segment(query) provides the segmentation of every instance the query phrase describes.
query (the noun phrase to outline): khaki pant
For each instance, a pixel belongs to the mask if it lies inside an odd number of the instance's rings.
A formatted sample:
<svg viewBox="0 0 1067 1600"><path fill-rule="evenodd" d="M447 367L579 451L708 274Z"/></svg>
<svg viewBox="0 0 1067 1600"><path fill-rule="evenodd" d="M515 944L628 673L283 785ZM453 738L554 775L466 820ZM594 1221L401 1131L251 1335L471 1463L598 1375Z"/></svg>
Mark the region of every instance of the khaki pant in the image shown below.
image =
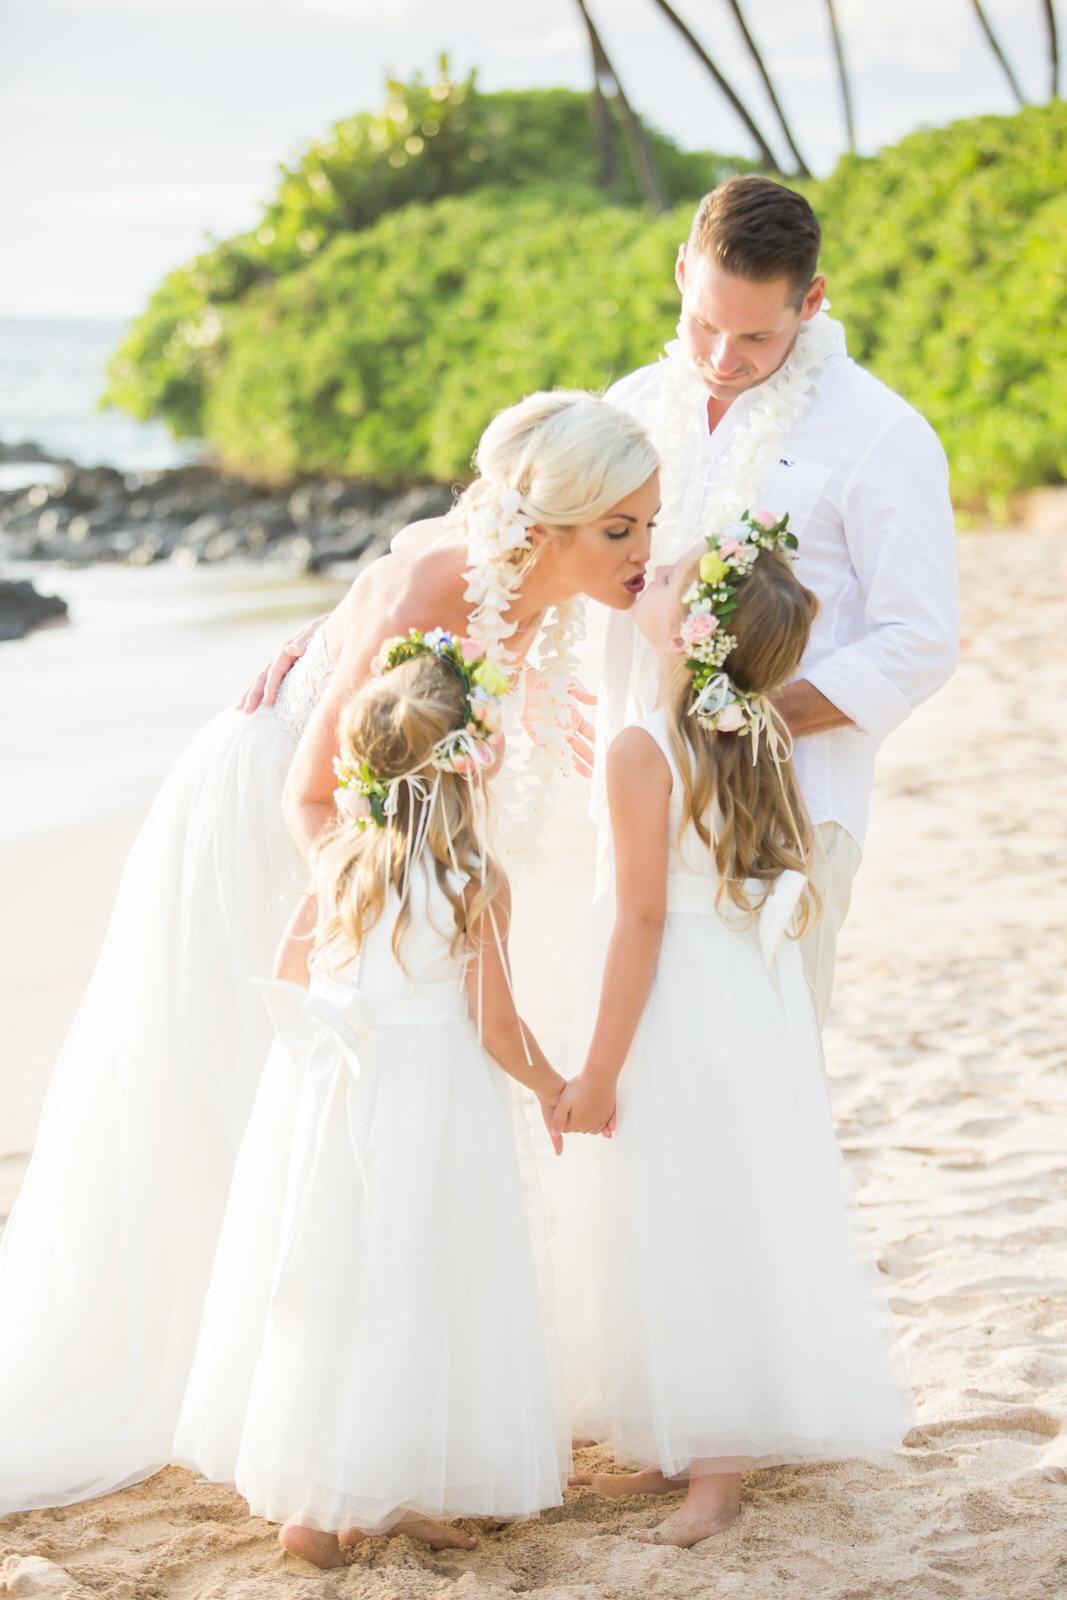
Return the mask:
<svg viewBox="0 0 1067 1600"><path fill-rule="evenodd" d="M820 1027L824 1024L829 1010L833 990L837 939L849 907L853 880L861 862L861 851L853 838L839 823L827 822L816 826L812 878L821 900L821 916L812 930L800 942L800 950Z"/></svg>

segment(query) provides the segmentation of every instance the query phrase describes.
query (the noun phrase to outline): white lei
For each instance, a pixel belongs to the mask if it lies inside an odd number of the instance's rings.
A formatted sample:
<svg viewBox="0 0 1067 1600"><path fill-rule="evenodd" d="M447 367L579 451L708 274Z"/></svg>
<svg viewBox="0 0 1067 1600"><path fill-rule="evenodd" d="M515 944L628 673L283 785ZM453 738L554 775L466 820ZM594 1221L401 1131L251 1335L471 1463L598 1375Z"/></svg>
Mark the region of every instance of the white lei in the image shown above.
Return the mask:
<svg viewBox="0 0 1067 1600"><path fill-rule="evenodd" d="M524 692L513 695L514 725L508 734L514 744L520 718L528 733L522 760L508 759L493 782L501 853L509 870L535 861L537 839L554 806L560 777L571 770L572 757L567 735L571 709L570 684L575 675L577 647L584 633L584 605L579 598L554 607L537 640L538 665L524 674ZM518 490L506 489L487 504L472 504L465 513L468 555L466 598L475 604L468 623L468 634L509 674L515 671L515 661L507 655L506 642L517 625L505 622L504 615L513 602L521 585L521 571L509 558L528 545L529 518L522 515Z"/></svg>
<svg viewBox="0 0 1067 1600"><path fill-rule="evenodd" d="M703 509L698 526L686 531L685 543L677 543L684 521L687 484L695 461L699 461L707 434L707 388L679 339L668 342L659 368L662 378L650 432L660 458L662 507L658 521L666 536L676 541L675 557L684 546L719 535L747 511L754 510L770 467L780 454L785 440L802 416L817 391L816 377L829 356L847 353L843 326L822 311L802 325L793 349L783 366L758 386L758 398L727 448L722 488ZM789 510L788 506L776 508L779 515Z"/></svg>

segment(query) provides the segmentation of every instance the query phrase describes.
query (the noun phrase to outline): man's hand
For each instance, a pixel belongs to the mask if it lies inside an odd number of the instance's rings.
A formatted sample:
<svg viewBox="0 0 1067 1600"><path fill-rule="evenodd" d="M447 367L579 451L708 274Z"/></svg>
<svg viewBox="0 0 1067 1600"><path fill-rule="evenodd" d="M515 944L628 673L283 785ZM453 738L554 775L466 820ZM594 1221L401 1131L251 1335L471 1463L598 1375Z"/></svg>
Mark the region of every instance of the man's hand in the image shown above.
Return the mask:
<svg viewBox="0 0 1067 1600"><path fill-rule="evenodd" d="M590 1078L582 1073L569 1082L557 1101L552 1119L552 1126L557 1132L603 1134L610 1137L615 1123L615 1087L602 1079Z"/></svg>
<svg viewBox="0 0 1067 1600"><path fill-rule="evenodd" d="M794 737L852 725L851 720L806 679L800 679L783 687L773 699Z"/></svg>
<svg viewBox="0 0 1067 1600"><path fill-rule="evenodd" d="M325 618L319 616L286 641L272 663L259 674L238 703L237 710L250 714L262 705L271 706L275 703L278 690L284 678L296 660L305 652L312 637Z"/></svg>

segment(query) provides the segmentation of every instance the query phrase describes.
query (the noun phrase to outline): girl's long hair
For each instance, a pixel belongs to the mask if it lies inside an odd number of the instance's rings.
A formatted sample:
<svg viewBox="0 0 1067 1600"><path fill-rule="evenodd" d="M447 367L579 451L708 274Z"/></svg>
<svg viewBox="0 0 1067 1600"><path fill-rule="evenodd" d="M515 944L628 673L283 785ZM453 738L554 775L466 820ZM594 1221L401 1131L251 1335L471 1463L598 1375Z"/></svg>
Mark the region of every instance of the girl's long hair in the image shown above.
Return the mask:
<svg viewBox="0 0 1067 1600"><path fill-rule="evenodd" d="M328 968L343 965L357 954L366 933L383 916L390 888L403 900L392 936L392 950L403 966L400 947L411 916L406 888L415 868L415 852L431 861L436 879L453 911L452 954L460 955L468 932L498 893L505 879L486 843L486 797L481 776L438 771L429 762L436 742L463 725L466 704L463 687L455 671L438 657L419 656L366 683L346 710L340 726L340 754L358 769L363 765L382 783L406 775L396 788L396 811L385 829L369 821L364 829L342 816L313 849L312 864L319 917L314 949ZM456 870L474 886L467 898L454 881Z"/></svg>
<svg viewBox="0 0 1067 1600"><path fill-rule="evenodd" d="M754 904L745 882L753 879L770 885L785 869L810 874L813 832L790 759L776 761L766 730L761 736L755 763L752 758L752 734L706 730L691 711L695 698L693 675L680 663L668 687L667 708L670 743L683 785L682 827L691 821L701 841L714 852L722 895L746 913L755 913L764 896ZM798 669L817 607L817 599L799 584L785 558L775 552L761 551L750 573L739 585L737 609L727 629L738 640L723 669L741 692L766 696L766 713L786 750L791 750L791 737L771 697ZM818 899L809 877L796 932L803 932L818 911ZM683 594L697 573L698 557L680 587Z"/></svg>

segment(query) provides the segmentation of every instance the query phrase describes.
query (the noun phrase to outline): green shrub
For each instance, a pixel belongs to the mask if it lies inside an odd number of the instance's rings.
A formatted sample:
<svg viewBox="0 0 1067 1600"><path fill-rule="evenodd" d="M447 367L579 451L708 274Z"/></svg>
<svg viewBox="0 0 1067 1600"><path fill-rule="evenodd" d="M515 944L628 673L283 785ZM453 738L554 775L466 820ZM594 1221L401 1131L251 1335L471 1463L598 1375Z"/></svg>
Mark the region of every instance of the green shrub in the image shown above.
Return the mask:
<svg viewBox="0 0 1067 1600"><path fill-rule="evenodd" d="M821 219L833 310L847 325L851 353L917 406L938 430L949 456L957 500L985 504L1002 513L1012 490L1063 480L1067 473L1067 272L1067 199L1063 186L1067 107L1059 100L1009 116L985 116L915 133L874 158L844 158L830 177L806 190Z"/></svg>
<svg viewBox="0 0 1067 1600"><path fill-rule="evenodd" d="M676 317L672 267L678 236L687 226L690 205L654 222L639 208L607 208L596 193L569 185L514 192L497 188L425 205L414 203L358 234L339 235L307 268L252 291L224 317L226 353L205 403L206 435L229 463L258 476L284 479L300 472L336 472L391 483L426 475L446 480L469 475L472 450L491 413L533 388L598 386L648 358Z"/></svg>
<svg viewBox="0 0 1067 1600"><path fill-rule="evenodd" d="M280 168L278 188L257 229L220 243L166 277L112 358L104 403L117 405L142 420L162 416L179 437L211 436L204 402L221 370L237 353L221 342L225 313L258 286L303 270L338 238L349 238L405 206L506 184L515 194L546 183L575 185L575 205L584 206L599 173L599 149L587 94L561 89L480 94L471 74L463 83L450 79L444 59L436 81L427 84L418 74L409 84L389 81L384 109L339 121L324 139L312 143L296 163ZM668 196L693 202L724 175L752 167L749 160L680 150L671 139L645 128ZM598 202L636 206L640 197L618 134L616 176L609 195L598 193Z"/></svg>
<svg viewBox="0 0 1067 1600"><path fill-rule="evenodd" d="M676 322L673 253L687 230L695 192L662 218L632 204L610 205L588 180L595 174L595 142L568 141L579 97L560 91L476 98L464 84L447 140L422 168L428 195L412 197L417 173L370 163L344 206L365 205L367 221L324 230L306 257L278 235L280 212L252 243L233 241L167 278L114 357L111 398L139 416L164 416L177 432L202 433L228 465L280 480L306 472L337 472L394 484L417 476L463 477L479 434L493 411L531 389L565 385L596 387L654 357ZM805 186L822 220L834 313L846 323L852 353L927 415L946 444L957 501L1004 511L1010 492L1067 477L1067 411L1061 374L1067 369L1067 202L1061 182L1067 108L1054 102L1007 117L984 117L914 134L874 158L844 158L830 178ZM469 184L471 162L499 180L503 156L474 161L474 131L499 114L513 165L508 183ZM304 191L285 193L277 201L289 219L306 218ZM686 174L717 178L713 157L696 157ZM466 192L440 197L440 185L454 180L458 162ZM311 153L298 170L310 186ZM547 181L554 162L568 181Z"/></svg>

